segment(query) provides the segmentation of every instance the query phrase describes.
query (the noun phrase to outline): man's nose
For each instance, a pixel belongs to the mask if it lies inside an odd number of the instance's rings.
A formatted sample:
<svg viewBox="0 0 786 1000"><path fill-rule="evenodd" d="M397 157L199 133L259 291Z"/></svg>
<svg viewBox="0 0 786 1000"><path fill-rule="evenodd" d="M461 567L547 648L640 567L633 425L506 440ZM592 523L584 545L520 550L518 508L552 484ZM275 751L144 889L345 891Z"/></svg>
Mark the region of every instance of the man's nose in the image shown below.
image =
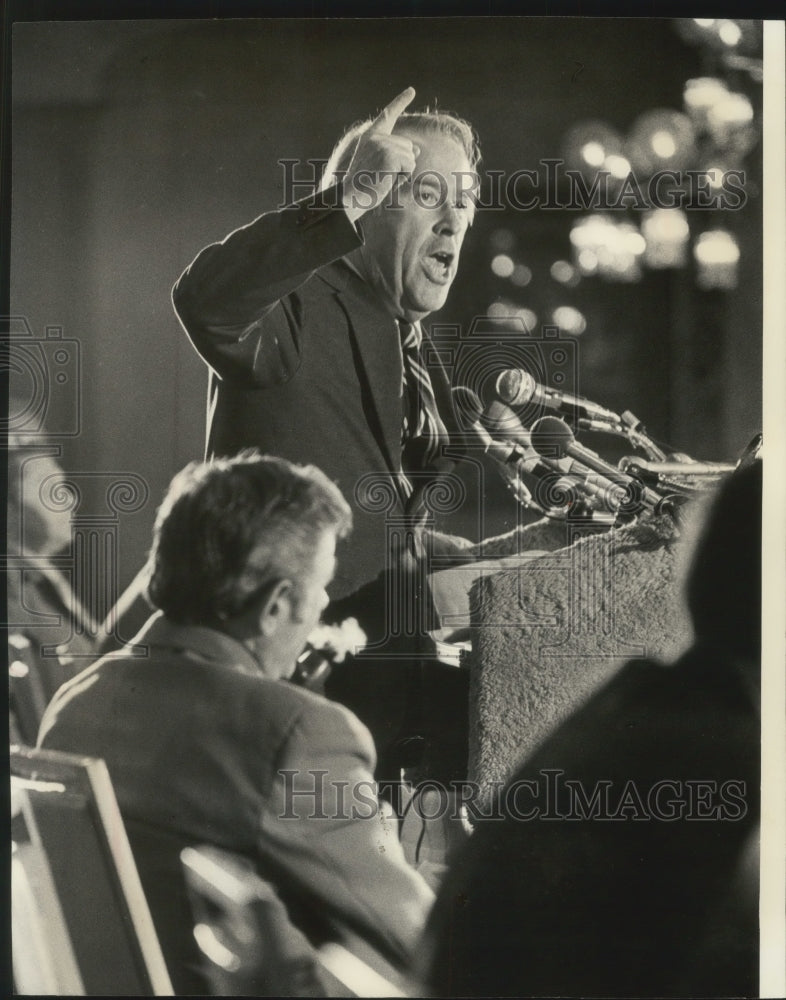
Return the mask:
<svg viewBox="0 0 786 1000"><path fill-rule="evenodd" d="M466 213L457 207L446 202L442 207L439 218L434 227L435 232L440 235L454 235L462 233L466 228Z"/></svg>

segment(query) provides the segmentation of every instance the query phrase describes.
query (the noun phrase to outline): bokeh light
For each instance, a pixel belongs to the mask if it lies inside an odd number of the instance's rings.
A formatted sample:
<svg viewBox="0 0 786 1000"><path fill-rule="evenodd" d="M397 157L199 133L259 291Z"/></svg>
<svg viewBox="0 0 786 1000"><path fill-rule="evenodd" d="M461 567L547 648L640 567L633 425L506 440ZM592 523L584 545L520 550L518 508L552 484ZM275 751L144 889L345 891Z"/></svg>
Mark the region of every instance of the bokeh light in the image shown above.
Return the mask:
<svg viewBox="0 0 786 1000"><path fill-rule="evenodd" d="M624 180L630 173L632 169L631 163L625 156L612 154L606 157L604 163L604 167L615 180Z"/></svg>
<svg viewBox="0 0 786 1000"><path fill-rule="evenodd" d="M656 209L646 213L642 220L641 228L645 242L644 261L650 268L659 269L685 266L687 259L687 249L690 233L689 224L685 212L678 208Z"/></svg>
<svg viewBox="0 0 786 1000"><path fill-rule="evenodd" d="M532 310L506 299L500 299L490 304L487 310L487 315L495 319L502 319L515 318L522 321L529 333L534 332L537 326L538 320L537 314Z"/></svg>
<svg viewBox="0 0 786 1000"><path fill-rule="evenodd" d="M728 96L729 91L725 83L720 79L713 77L700 77L687 80L683 92L683 100L685 109L691 118L697 130L704 131L708 128L708 115L711 108Z"/></svg>
<svg viewBox="0 0 786 1000"><path fill-rule="evenodd" d="M590 120L578 123L567 130L563 143L563 157L567 168L581 171L586 177L593 177L599 169L611 170L608 162L610 158L621 158L624 150L624 142L620 133L603 121ZM620 169L618 161L612 159L616 170Z"/></svg>
<svg viewBox="0 0 786 1000"><path fill-rule="evenodd" d="M516 263L510 277L510 282L518 287L526 287L531 281L533 276L531 270L525 265L521 263Z"/></svg>
<svg viewBox="0 0 786 1000"><path fill-rule="evenodd" d="M515 268L515 264L512 258L506 254L497 254L491 261L491 270L497 277L504 278L509 278L514 272Z"/></svg>
<svg viewBox="0 0 786 1000"><path fill-rule="evenodd" d="M688 44L704 46L708 49L723 53L738 52L753 52L760 48L760 22L750 19L708 18L676 18L673 23L677 32Z"/></svg>
<svg viewBox="0 0 786 1000"><path fill-rule="evenodd" d="M577 309L568 305L563 305L556 308L552 314L552 320L563 331L574 336L579 336L586 331L587 324L584 315Z"/></svg>
<svg viewBox="0 0 786 1000"><path fill-rule="evenodd" d="M710 190L717 191L721 190L724 184L724 179L727 173L732 169L730 165L716 156L715 158L708 158L699 168L700 172L706 176Z"/></svg>
<svg viewBox="0 0 786 1000"><path fill-rule="evenodd" d="M735 21L727 19L722 19L717 29L718 35L723 44L729 47L733 47L739 44L742 39L742 31L739 25Z"/></svg>
<svg viewBox="0 0 786 1000"><path fill-rule="evenodd" d="M728 93L708 109L707 118L708 129L713 140L721 149L729 151L734 157L742 157L755 145L757 134L754 125L754 111L751 101L746 95L739 93Z"/></svg>
<svg viewBox="0 0 786 1000"><path fill-rule="evenodd" d="M585 217L574 224L570 234L576 265L583 275L597 273L604 277L621 281L637 281L641 276L639 261L646 248L646 242L636 226L627 222L616 222L606 215L596 213Z"/></svg>
<svg viewBox="0 0 786 1000"><path fill-rule="evenodd" d="M557 260L550 266L550 274L553 279L561 284L571 287L575 287L580 281L580 275L575 267L567 261L563 260Z"/></svg>
<svg viewBox="0 0 786 1000"><path fill-rule="evenodd" d="M689 117L683 113L669 109L660 108L648 111L639 116L634 122L626 148L627 155L635 172L644 176L649 176L659 170L684 170L689 168L696 155L696 137L693 125Z"/></svg>
<svg viewBox="0 0 786 1000"><path fill-rule="evenodd" d="M736 240L732 234L723 229L713 229L700 234L694 246L694 255L697 266L697 284L704 290L718 289L723 290L734 290L737 286L737 274L740 251Z"/></svg>

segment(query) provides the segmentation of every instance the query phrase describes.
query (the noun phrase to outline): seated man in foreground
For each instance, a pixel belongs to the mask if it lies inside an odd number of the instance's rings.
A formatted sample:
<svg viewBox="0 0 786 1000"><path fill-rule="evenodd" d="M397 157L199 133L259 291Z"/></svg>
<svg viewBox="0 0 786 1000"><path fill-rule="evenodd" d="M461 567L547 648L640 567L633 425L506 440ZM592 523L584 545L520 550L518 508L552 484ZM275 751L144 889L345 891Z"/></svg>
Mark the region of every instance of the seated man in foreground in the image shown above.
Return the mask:
<svg viewBox="0 0 786 1000"><path fill-rule="evenodd" d="M251 858L263 876L275 882L295 921L313 940L334 934L345 926L377 947L391 961L405 968L433 899L430 888L404 859L395 824L381 813L373 780L376 753L369 732L349 710L286 682L328 599L325 590L335 569L335 543L350 528L351 512L337 488L317 468L294 466L284 460L249 454L208 464L192 464L176 476L158 513L149 563L149 599L159 610L132 642L147 645L147 657L134 657L121 650L102 659L61 688L44 716L39 738L41 747L95 756L106 761L176 993L204 993L179 858L183 846L210 843Z"/></svg>

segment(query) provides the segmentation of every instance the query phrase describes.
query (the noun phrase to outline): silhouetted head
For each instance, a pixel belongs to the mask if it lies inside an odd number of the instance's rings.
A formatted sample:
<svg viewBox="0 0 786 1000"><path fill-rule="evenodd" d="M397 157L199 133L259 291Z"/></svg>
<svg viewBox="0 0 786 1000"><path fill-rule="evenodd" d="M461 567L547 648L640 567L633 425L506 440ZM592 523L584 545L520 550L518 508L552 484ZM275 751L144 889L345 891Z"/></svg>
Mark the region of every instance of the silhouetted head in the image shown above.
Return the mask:
<svg viewBox="0 0 786 1000"><path fill-rule="evenodd" d="M695 550L687 582L687 599L697 639L727 648L732 653L759 660L761 647L762 461L758 460L734 472L723 483L712 505Z"/></svg>

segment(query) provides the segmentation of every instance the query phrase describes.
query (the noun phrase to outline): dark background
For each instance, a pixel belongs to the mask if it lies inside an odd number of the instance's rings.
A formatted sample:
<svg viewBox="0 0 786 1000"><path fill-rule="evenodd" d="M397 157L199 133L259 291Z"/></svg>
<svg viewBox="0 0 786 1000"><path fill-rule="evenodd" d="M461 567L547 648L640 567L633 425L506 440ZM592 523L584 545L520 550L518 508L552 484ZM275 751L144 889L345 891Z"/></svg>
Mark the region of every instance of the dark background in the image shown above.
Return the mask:
<svg viewBox="0 0 786 1000"><path fill-rule="evenodd" d="M422 18L391 20L290 20L21 22L13 25L12 126L11 315L26 318L35 338L54 325L79 344L80 374L50 392L46 420L67 471L136 473L150 486L150 500L120 523L120 583L125 587L143 561L156 506L171 475L189 460L203 456L206 372L175 319L168 296L177 276L201 247L282 202L285 178L277 159L325 158L346 125L377 111L409 83L417 89L416 105L436 103L471 120L481 137L485 166L497 170L537 169L539 159L558 156L566 128L582 119L601 118L625 133L639 113L654 107L681 108L684 81L708 71L703 52L682 42L669 19ZM435 320L468 329L506 289L489 269L491 233L502 224L516 233L518 256L534 273L519 299L543 318L558 304L576 305L588 320L578 344L576 389L613 410L633 409L654 436L699 459L733 460L761 425L761 185L758 147L748 158L745 210L720 214L741 245L740 283L736 292L699 292L690 266L678 272L648 272L633 286L589 278L567 291L548 276L552 261L570 256L571 211L482 212L468 238L448 307ZM494 479L488 490L483 534L498 534L516 523L516 508ZM444 526L478 535L476 516L468 510ZM610 458L631 450L592 437L587 443ZM87 485L83 504L101 507L103 484ZM81 414L79 434L59 438L77 407ZM733 80L760 107L760 86Z"/></svg>

